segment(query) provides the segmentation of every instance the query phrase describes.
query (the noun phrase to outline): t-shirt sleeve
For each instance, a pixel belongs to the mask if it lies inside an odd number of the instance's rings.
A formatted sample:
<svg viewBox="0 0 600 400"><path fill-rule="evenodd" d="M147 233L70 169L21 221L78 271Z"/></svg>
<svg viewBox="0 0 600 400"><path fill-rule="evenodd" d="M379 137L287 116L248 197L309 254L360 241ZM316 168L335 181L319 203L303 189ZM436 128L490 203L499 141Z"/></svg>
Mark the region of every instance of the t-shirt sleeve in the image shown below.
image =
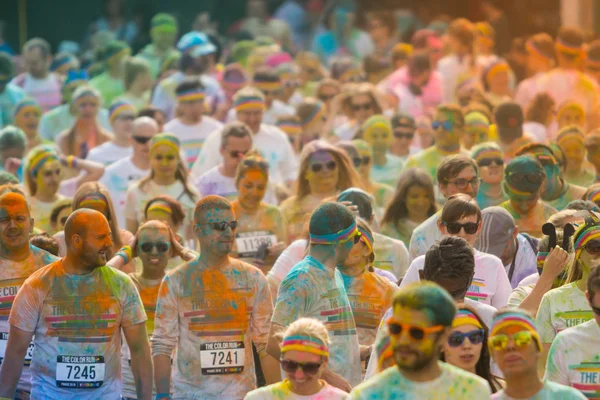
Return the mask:
<svg viewBox="0 0 600 400"><path fill-rule="evenodd" d="M419 272L423 265L423 263L418 261L419 260L414 260L409 267L404 276L400 285L400 287L403 287L411 283L420 281Z"/></svg>
<svg viewBox="0 0 600 400"><path fill-rule="evenodd" d="M155 325L151 340L153 356L160 355L166 355L170 357L177 343L179 335L179 314L177 298L172 275L167 275L163 280L160 286L157 301L155 317Z"/></svg>
<svg viewBox="0 0 600 400"><path fill-rule="evenodd" d="M127 327L147 321L147 317L138 291L132 280L126 277L122 288L121 299L123 312L122 317L122 326Z"/></svg>
<svg viewBox="0 0 600 400"><path fill-rule="evenodd" d="M505 307L508 303L509 298L512 291L512 287L509 280L504 267L499 260L493 260L498 262L498 266L496 274L496 291L491 301L491 305L498 309Z"/></svg>
<svg viewBox="0 0 600 400"><path fill-rule="evenodd" d="M17 294L13 303L9 319L9 324L27 332L35 332L36 327L38 322L43 304L43 300L39 289L35 289L32 281L28 279L23 284Z"/></svg>
<svg viewBox="0 0 600 400"><path fill-rule="evenodd" d="M564 339L564 334L562 333L557 335L557 336L552 343L548 355L544 380L549 380L563 385L570 386L567 370L568 370L568 365L565 359Z"/></svg>
<svg viewBox="0 0 600 400"><path fill-rule="evenodd" d="M536 327L540 336L542 343L552 343L556 335L556 333L552 324L551 313L551 309L550 298L547 292L543 297L537 312L536 319Z"/></svg>
<svg viewBox="0 0 600 400"><path fill-rule="evenodd" d="M256 270L255 277L257 287L256 289L250 325L250 335L259 355L266 354L266 347L270 328L270 324L273 314L273 307L269 287L266 279L262 273Z"/></svg>
<svg viewBox="0 0 600 400"><path fill-rule="evenodd" d="M527 297L528 293L525 287L521 286L519 286L512 290L510 297L509 295L508 304L508 306L514 308L518 308L525 298Z"/></svg>
<svg viewBox="0 0 600 400"><path fill-rule="evenodd" d="M307 301L310 291L306 281L297 273L292 272L288 274L279 287L275 308L273 314L272 322L282 326L287 326L302 316L306 312L307 306Z"/></svg>

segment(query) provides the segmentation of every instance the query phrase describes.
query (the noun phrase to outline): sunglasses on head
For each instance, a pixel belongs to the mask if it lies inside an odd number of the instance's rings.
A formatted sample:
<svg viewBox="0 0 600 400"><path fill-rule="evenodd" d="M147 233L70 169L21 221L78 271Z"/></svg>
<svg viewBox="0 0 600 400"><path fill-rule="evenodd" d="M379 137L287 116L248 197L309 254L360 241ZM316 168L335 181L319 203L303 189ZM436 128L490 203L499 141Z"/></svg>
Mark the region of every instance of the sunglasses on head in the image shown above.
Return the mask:
<svg viewBox="0 0 600 400"><path fill-rule="evenodd" d="M202 224L197 224L200 225L207 225L211 226L214 230L219 231L224 231L229 227L232 231L237 229L238 225L238 220L233 220L235 221L226 221L214 222Z"/></svg>
<svg viewBox="0 0 600 400"><path fill-rule="evenodd" d="M247 154L248 150L241 152L236 151L232 151L230 152L230 156L233 158L241 158L245 156Z"/></svg>
<svg viewBox="0 0 600 400"><path fill-rule="evenodd" d="M468 222L463 224L456 222L441 222L446 228L449 234L458 234L463 228L466 234L475 234L479 227L479 223Z"/></svg>
<svg viewBox="0 0 600 400"><path fill-rule="evenodd" d="M166 242L147 242L139 245L140 250L145 253L151 253L154 248L156 248L157 252L162 253L163 253L168 251L170 247L170 243Z"/></svg>
<svg viewBox="0 0 600 400"><path fill-rule="evenodd" d="M593 240L589 242L585 245L585 247L586 251L592 255L596 255L600 254L600 240Z"/></svg>
<svg viewBox="0 0 600 400"><path fill-rule="evenodd" d="M447 181L448 184L452 184L456 186L459 189L463 190L467 188L470 184L472 188L473 187L479 186L480 179L477 177L475 177L470 180L468 180L463 178L454 180L455 181Z"/></svg>
<svg viewBox="0 0 600 400"><path fill-rule="evenodd" d="M440 121L433 121L432 123L432 127L435 131L436 130L441 127L445 130L449 132L452 128L452 122L448 120L447 120L442 122Z"/></svg>
<svg viewBox="0 0 600 400"><path fill-rule="evenodd" d="M136 142L140 144L145 144L149 142L152 138L151 137L139 136L132 136L132 139Z"/></svg>
<svg viewBox="0 0 600 400"><path fill-rule="evenodd" d="M532 184L541 184L544 179L544 175L540 173L529 173L515 172L511 172L507 174L507 176L509 181L514 184L521 184L526 181Z"/></svg>
<svg viewBox="0 0 600 400"><path fill-rule="evenodd" d="M503 166L504 164L504 160L500 158L485 158L477 161L478 166L483 167L488 167L494 164L498 166Z"/></svg>
<svg viewBox="0 0 600 400"><path fill-rule="evenodd" d="M415 340L422 340L429 333L433 333L438 332L444 329L443 325L439 325L426 328L409 324L399 323L401 322L395 321L392 316L387 322L388 330L391 336L399 336L403 331L407 331L411 338Z"/></svg>
<svg viewBox="0 0 600 400"><path fill-rule="evenodd" d="M338 164L334 161L330 161L324 164L318 163L316 163L312 164L310 168L312 172L317 173L325 169L332 171L336 169Z"/></svg>
<svg viewBox="0 0 600 400"><path fill-rule="evenodd" d="M398 132L394 132L394 137L395 137L399 139L405 139L412 140L414 137L414 133L408 133Z"/></svg>
<svg viewBox="0 0 600 400"><path fill-rule="evenodd" d="M295 373L299 367L303 372L308 375L313 375L317 374L322 364L320 363L299 363L295 361L281 359L280 361L282 369L286 372L291 373Z"/></svg>
<svg viewBox="0 0 600 400"><path fill-rule="evenodd" d="M257 161L252 159L242 160L243 165L248 167L251 168L256 168L267 169L269 168L269 164L267 162L263 161Z"/></svg>
<svg viewBox="0 0 600 400"><path fill-rule="evenodd" d="M451 333L449 337L447 342L450 347L457 347L461 346L464 342L465 338L468 338L471 344L475 345L483 343L484 337L484 329L475 330L463 333L461 332L455 332Z"/></svg>
<svg viewBox="0 0 600 400"><path fill-rule="evenodd" d="M372 109L373 105L370 103L363 103L361 104L352 104L352 109L355 111L360 111L361 109L365 111L368 111Z"/></svg>
<svg viewBox="0 0 600 400"><path fill-rule="evenodd" d="M515 345L521 348L527 346L533 339L534 333L525 329L524 331L520 331L512 335L500 334L493 336L489 338L489 343L491 348L498 351L506 349L508 346L509 340L512 339Z"/></svg>

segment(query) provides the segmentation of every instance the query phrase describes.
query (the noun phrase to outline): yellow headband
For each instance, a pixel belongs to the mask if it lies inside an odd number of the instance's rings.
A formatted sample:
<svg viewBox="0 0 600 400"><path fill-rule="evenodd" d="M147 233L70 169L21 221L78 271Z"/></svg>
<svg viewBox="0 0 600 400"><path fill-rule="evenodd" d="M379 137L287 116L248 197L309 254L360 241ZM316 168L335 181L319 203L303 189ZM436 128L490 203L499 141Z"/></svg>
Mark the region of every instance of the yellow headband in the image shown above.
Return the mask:
<svg viewBox="0 0 600 400"><path fill-rule="evenodd" d="M464 309L462 309L457 312L452 324L452 328L454 328L465 325L473 325L481 329L484 328L483 327L475 315L471 311Z"/></svg>

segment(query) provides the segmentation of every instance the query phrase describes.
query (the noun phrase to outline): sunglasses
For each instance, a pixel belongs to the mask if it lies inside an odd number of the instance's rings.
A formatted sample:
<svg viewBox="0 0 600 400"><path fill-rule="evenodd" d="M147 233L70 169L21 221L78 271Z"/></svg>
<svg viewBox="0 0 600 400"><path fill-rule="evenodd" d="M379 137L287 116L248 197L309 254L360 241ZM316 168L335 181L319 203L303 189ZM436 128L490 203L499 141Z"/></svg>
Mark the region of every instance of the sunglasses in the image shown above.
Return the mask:
<svg viewBox="0 0 600 400"><path fill-rule="evenodd" d="M289 360L285 360L281 359L280 362L283 370L288 373L295 373L299 367L303 372L308 375L316 375L318 372L322 364L320 363L299 363L295 361Z"/></svg>
<svg viewBox="0 0 600 400"><path fill-rule="evenodd" d="M355 168L359 168L361 166L362 162L362 158L358 157L354 157L353 159L352 157L352 161Z"/></svg>
<svg viewBox="0 0 600 400"><path fill-rule="evenodd" d="M211 226L214 230L219 231L225 231L229 226L232 231L237 229L238 225L238 220L233 220L235 221L224 221L201 224L197 224L200 225L207 225Z"/></svg>
<svg viewBox="0 0 600 400"><path fill-rule="evenodd" d="M398 132L394 132L394 137L398 138L399 139L406 139L411 140L414 138L414 134L412 133L406 133Z"/></svg>
<svg viewBox="0 0 600 400"><path fill-rule="evenodd" d="M140 250L145 253L151 253L154 248L156 248L157 252L162 253L164 253L168 251L170 247L170 243L164 242L147 242L139 245Z"/></svg>
<svg viewBox="0 0 600 400"><path fill-rule="evenodd" d="M504 160L500 158L485 158L478 161L477 162L478 166L483 167L488 167L494 164L498 166L503 166L504 164Z"/></svg>
<svg viewBox="0 0 600 400"><path fill-rule="evenodd" d="M337 95L335 94L327 95L323 94L318 96L318 99L322 101L322 102L326 102L332 99Z"/></svg>
<svg viewBox="0 0 600 400"><path fill-rule="evenodd" d="M457 347L461 346L464 342L465 338L468 338L471 344L475 345L483 343L484 337L484 329L475 330L463 333L459 332L454 332L449 336L448 341L448 345L451 347Z"/></svg>
<svg viewBox="0 0 600 400"><path fill-rule="evenodd" d="M247 153L248 151L239 152L237 151L231 151L230 154L231 157L234 158L240 158L244 157Z"/></svg>
<svg viewBox="0 0 600 400"><path fill-rule="evenodd" d="M446 227L449 234L458 234L463 228L466 234L475 234L479 228L479 224L477 223L470 222L462 224L457 222L441 222Z"/></svg>
<svg viewBox="0 0 600 400"><path fill-rule="evenodd" d="M242 162L244 166L251 168L258 168L263 169L265 170L269 168L269 164L267 162L263 161L258 161L250 159L248 160L243 160Z"/></svg>
<svg viewBox="0 0 600 400"><path fill-rule="evenodd" d="M388 330L391 335L395 336L399 336L403 331L407 331L411 338L415 340L421 340L429 333L433 333L441 331L444 327L440 325L425 328L409 324L406 324L395 321L392 316L387 322Z"/></svg>
<svg viewBox="0 0 600 400"><path fill-rule="evenodd" d="M452 129L452 125L453 126L451 121L445 120L447 121L440 122L442 121L433 121L432 123L432 127L435 131L436 130L440 127L442 127L444 130L449 131Z"/></svg>
<svg viewBox="0 0 600 400"><path fill-rule="evenodd" d="M334 161L329 161L328 163L322 164L318 163L312 164L310 168L313 173L317 173L325 169L332 171L336 169L338 164Z"/></svg>
<svg viewBox="0 0 600 400"><path fill-rule="evenodd" d="M594 240L589 242L585 245L585 247L586 251L592 255L596 255L600 254L600 241L596 240Z"/></svg>
<svg viewBox="0 0 600 400"><path fill-rule="evenodd" d="M132 139L136 142L140 144L144 144L148 143L151 139L151 137L139 136L132 136Z"/></svg>
<svg viewBox="0 0 600 400"><path fill-rule="evenodd" d="M540 173L529 173L515 172L511 172L507 174L507 176L509 181L514 184L521 184L526 181L532 184L541 184L544 179L544 175Z"/></svg>
<svg viewBox="0 0 600 400"><path fill-rule="evenodd" d="M352 108L354 111L358 111L362 110L367 111L371 110L373 106L371 103L365 103L361 104L352 104Z"/></svg>
<svg viewBox="0 0 600 400"><path fill-rule="evenodd" d="M532 341L534 334L533 332L526 330L520 331L510 336L504 334L500 334L490 337L489 342L490 347L494 350L500 351L506 349L511 338L516 346L521 348L526 346Z"/></svg>
<svg viewBox="0 0 600 400"><path fill-rule="evenodd" d="M448 184L452 184L456 186L457 188L462 190L466 189L470 184L472 186L470 187L475 187L479 186L480 179L476 177L470 180L464 179L457 179L453 181L447 181Z"/></svg>

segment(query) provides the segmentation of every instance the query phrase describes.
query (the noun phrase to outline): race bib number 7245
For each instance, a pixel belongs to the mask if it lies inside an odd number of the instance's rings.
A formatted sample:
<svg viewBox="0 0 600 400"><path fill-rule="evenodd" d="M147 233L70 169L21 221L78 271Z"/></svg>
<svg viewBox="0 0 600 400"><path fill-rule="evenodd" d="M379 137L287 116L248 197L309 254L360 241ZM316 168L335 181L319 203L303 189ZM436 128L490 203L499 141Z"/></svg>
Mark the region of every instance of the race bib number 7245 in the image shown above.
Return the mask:
<svg viewBox="0 0 600 400"><path fill-rule="evenodd" d="M201 371L202 375L215 375L241 373L243 370L245 362L245 347L243 341L235 341L233 342L213 342L201 344Z"/></svg>
<svg viewBox="0 0 600 400"><path fill-rule="evenodd" d="M105 374L105 365L103 356L58 356L56 368L56 386L64 388L91 389L100 387L103 383Z"/></svg>

